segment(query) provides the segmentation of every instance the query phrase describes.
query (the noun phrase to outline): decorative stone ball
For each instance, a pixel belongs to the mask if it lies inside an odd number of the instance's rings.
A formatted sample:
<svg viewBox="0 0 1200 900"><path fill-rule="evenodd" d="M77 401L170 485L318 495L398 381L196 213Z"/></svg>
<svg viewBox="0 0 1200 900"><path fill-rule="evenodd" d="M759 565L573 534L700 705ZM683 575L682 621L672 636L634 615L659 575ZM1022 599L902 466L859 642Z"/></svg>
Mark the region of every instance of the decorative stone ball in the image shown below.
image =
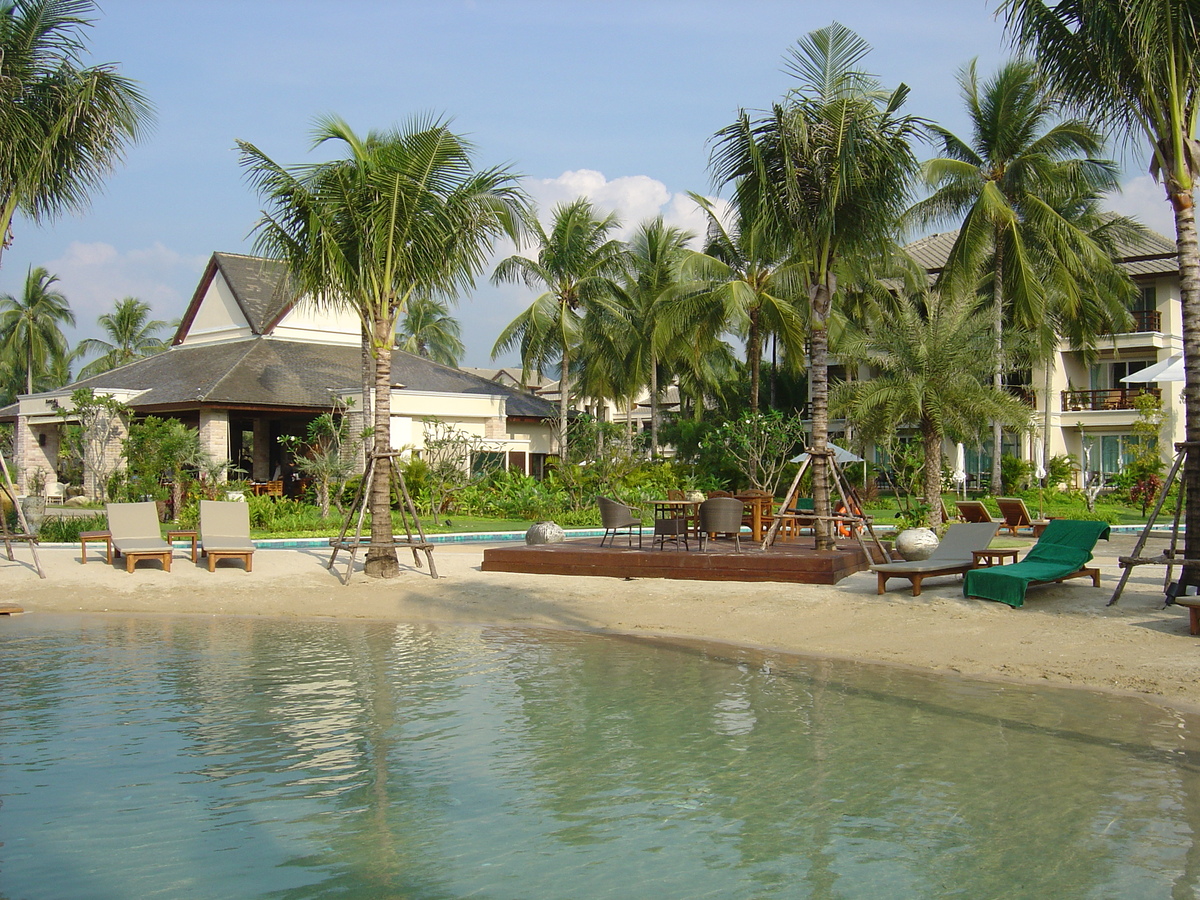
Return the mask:
<svg viewBox="0 0 1200 900"><path fill-rule="evenodd" d="M565 538L565 533L562 528L552 521L541 521L533 524L526 533L526 544L531 545L564 542Z"/></svg>
<svg viewBox="0 0 1200 900"><path fill-rule="evenodd" d="M919 527L906 529L898 534L895 540L895 549L907 561L918 561L927 559L939 545L939 541L935 533L929 528Z"/></svg>
<svg viewBox="0 0 1200 900"><path fill-rule="evenodd" d="M705 500L706 496L704 492L697 490L688 490L685 494L685 499L692 501L696 501L701 502Z"/></svg>

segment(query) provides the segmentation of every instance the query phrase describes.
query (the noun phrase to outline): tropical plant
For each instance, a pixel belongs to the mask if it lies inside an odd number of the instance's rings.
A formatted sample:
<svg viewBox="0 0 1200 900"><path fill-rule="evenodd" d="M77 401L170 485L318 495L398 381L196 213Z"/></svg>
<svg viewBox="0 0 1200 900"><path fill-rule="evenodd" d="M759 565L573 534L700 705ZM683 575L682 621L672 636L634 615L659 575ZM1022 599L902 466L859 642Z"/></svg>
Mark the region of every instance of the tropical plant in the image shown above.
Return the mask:
<svg viewBox="0 0 1200 900"><path fill-rule="evenodd" d="M429 514L434 525L438 524L438 516L448 508L455 491L503 467L505 456L503 452L476 435L437 419L426 419L423 424L423 440L422 459L427 467L425 481L429 499Z"/></svg>
<svg viewBox="0 0 1200 900"><path fill-rule="evenodd" d="M105 500L110 477L115 467L115 461L109 451L117 439L126 433L130 411L128 407L110 395L97 393L90 388L79 388L72 392L68 405L57 410L64 421L61 447L69 461L76 463L82 471L85 489L92 499L101 502Z"/></svg>
<svg viewBox="0 0 1200 900"><path fill-rule="evenodd" d="M617 335L608 335L617 345L607 357L625 377L626 394L631 406L635 395L644 387L648 387L651 407L650 426L650 453L652 458L658 457L662 374L672 372L669 362L681 356L679 344L667 330L664 319L670 308L664 301L669 291L679 283L679 267L692 233L677 227L666 225L661 216L640 224L629 241L627 269L622 278L619 302L626 312L625 316L610 319L621 328Z"/></svg>
<svg viewBox="0 0 1200 900"><path fill-rule="evenodd" d="M804 445L805 433L803 421L797 417L787 416L775 410L761 412L750 410L737 419L725 423L715 429L703 440L702 449L718 448L733 460L739 472L753 489L766 491L775 495L783 470Z"/></svg>
<svg viewBox="0 0 1200 900"><path fill-rule="evenodd" d="M798 282L799 269L787 264L794 247L781 236L772 219L760 207L736 205L736 222L726 229L708 198L690 194L707 218L707 236L704 252L691 252L683 261L680 286L673 291L668 306L671 324L677 333L686 329L714 336L731 331L744 337L749 375L749 409L758 410L764 339L771 334L781 341L787 354L796 361L804 356L805 328L795 303L797 290L806 287Z"/></svg>
<svg viewBox="0 0 1200 900"><path fill-rule="evenodd" d="M19 212L35 222L49 221L66 212L80 211L117 162L121 160L126 146L137 140L150 118L150 106L131 80L118 74L112 65L86 67L80 64L87 45L83 34L97 5L91 0L0 0L0 255L11 241L14 216Z"/></svg>
<svg viewBox="0 0 1200 900"><path fill-rule="evenodd" d="M450 314L447 301L434 297L414 297L409 301L404 310L397 336L397 345L399 349L448 366L457 366L464 352L459 322Z"/></svg>
<svg viewBox="0 0 1200 900"><path fill-rule="evenodd" d="M1116 272L1110 256L1073 217L1075 197L1088 199L1117 188L1117 167L1112 161L1093 158L1105 147L1103 133L1087 119L1060 117L1061 104L1031 60L1015 60L1005 63L992 78L981 85L973 61L958 74L961 92L971 123L972 134L968 141L937 125L929 126L942 145L942 155L923 164L924 178L934 193L911 209L912 220L921 225L950 221L962 223L937 282L938 288L962 293L975 291L983 280L991 281L993 384L1002 388L1007 368L1004 335L1006 322L1031 331L1052 320L1049 305L1057 298L1059 309L1084 327L1097 319L1077 315L1078 286L1087 284L1093 273ZM1058 345L1053 327L1042 347L1043 357ZM1001 454L994 451L992 480L1000 483ZM1001 422L993 422L993 447L1001 447ZM1092 297L1112 297L1110 292L1093 292ZM1056 296L1047 289L1051 284L1059 288Z"/></svg>
<svg viewBox="0 0 1200 900"><path fill-rule="evenodd" d="M25 393L33 393L36 383L50 372L54 361L66 358L70 354L61 326L75 324L75 318L65 295L51 287L59 280L44 268L29 268L21 298L8 294L0 295L0 356L14 374L21 373Z"/></svg>
<svg viewBox="0 0 1200 900"><path fill-rule="evenodd" d="M585 197L553 209L549 233L533 216L529 223L538 258L514 255L500 261L492 277L494 283L520 283L543 290L521 314L505 327L493 346L492 358L514 348L519 349L524 373L535 371L540 375L547 366L557 362L559 371L559 453L564 459L568 451L568 430L572 366L583 338L584 321L588 316L621 315L612 302L619 289L616 282L625 266L625 245L609 235L620 225L614 213L601 217Z"/></svg>
<svg viewBox="0 0 1200 900"><path fill-rule="evenodd" d="M166 321L149 319L150 305L134 297L126 297L116 302L112 313L101 314L97 321L110 340L91 338L81 341L76 350L81 356L100 354L97 358L80 370L79 379L88 378L140 358L146 357L167 350L168 344L155 334L168 326Z"/></svg>
<svg viewBox="0 0 1200 900"><path fill-rule="evenodd" d="M940 505L932 501L941 496L944 441L974 442L991 418L1016 427L1028 423L1029 409L1001 388L987 385L990 362L988 317L977 310L973 296L961 297L943 293L927 297L905 294L866 328L850 327L838 343L838 352L848 358L867 360L878 370L871 378L840 384L833 389L832 408L846 416L863 437L892 448L903 427L916 428L923 446L922 487L933 525L940 524Z"/></svg>
<svg viewBox="0 0 1200 900"><path fill-rule="evenodd" d="M285 262L294 294L317 304L349 305L358 315L369 340L374 379L373 439L371 453L377 461L370 486L371 540L364 571L373 576L393 577L399 574L390 513L390 466L382 464L390 447L391 362L398 317L414 297L450 296L471 284L484 265L492 241L504 233L517 240L526 206L513 174L504 168L475 169L472 146L440 120L414 120L403 128L359 137L342 119L327 117L318 120L314 132L315 147L331 141L345 147L344 158L285 169L248 142L239 142L243 167L268 207L255 229L257 250Z"/></svg>
<svg viewBox="0 0 1200 900"><path fill-rule="evenodd" d="M199 440L199 432L174 419L163 419L152 415L130 424L123 446L123 455L126 461L128 485L126 489L132 495L130 499L157 498L165 493L161 484L168 481L172 516L178 518L183 508L190 475L207 461Z"/></svg>
<svg viewBox="0 0 1200 900"><path fill-rule="evenodd" d="M292 455L297 471L312 480L322 519L328 519L331 503L344 515L341 500L346 483L356 469L359 444L351 433L349 421L339 410L338 414L326 412L307 423L305 440L293 435L281 435L278 440Z"/></svg>
<svg viewBox="0 0 1200 900"><path fill-rule="evenodd" d="M787 66L800 84L764 116L753 120L744 110L734 124L718 132L711 165L718 185L733 184L737 209L758 211L793 249L792 260L802 292L808 296L809 366L812 400L813 499L818 518L830 516L828 465L828 348L830 319L837 287L836 268L848 258L890 257L897 225L909 201L909 188L917 167L909 142L922 128L921 120L899 114L909 91L904 84L889 93L858 67L871 48L850 30L836 22L801 39L788 55ZM833 545L827 517L816 519L817 547L825 550Z"/></svg>
<svg viewBox="0 0 1200 900"><path fill-rule="evenodd" d="M1037 58L1042 70L1068 101L1132 141L1146 140L1151 154L1150 173L1160 179L1174 214L1180 281L1186 385L1183 393L1186 413L1186 441L1200 447L1200 244L1197 237L1194 203L1195 178L1200 171L1200 143L1196 140L1200 111L1200 7L1192 0L1096 0L1048 3L1043 0L1003 0L997 5L1017 43ZM1186 490L1186 556L1200 555L1200 453L1188 453L1183 473Z"/></svg>

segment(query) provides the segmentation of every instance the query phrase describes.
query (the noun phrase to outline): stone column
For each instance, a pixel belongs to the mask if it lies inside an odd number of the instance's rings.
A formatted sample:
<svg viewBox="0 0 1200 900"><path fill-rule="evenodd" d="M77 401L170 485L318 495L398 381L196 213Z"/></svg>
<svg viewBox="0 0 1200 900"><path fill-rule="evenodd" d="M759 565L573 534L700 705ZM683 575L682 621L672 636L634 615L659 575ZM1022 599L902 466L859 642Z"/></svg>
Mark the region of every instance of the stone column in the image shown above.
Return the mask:
<svg viewBox="0 0 1200 900"><path fill-rule="evenodd" d="M43 470L44 480L48 483L56 480L56 466L59 442L57 425L31 425L28 416L18 415L16 426L14 430L14 457L13 461L16 471L10 473L14 480L19 494L27 494L30 478L34 470L39 468Z"/></svg>
<svg viewBox="0 0 1200 900"><path fill-rule="evenodd" d="M201 450L217 461L228 461L230 454L229 432L230 428L228 410L201 409L199 417L199 438ZM222 471L221 480L226 480L228 474Z"/></svg>

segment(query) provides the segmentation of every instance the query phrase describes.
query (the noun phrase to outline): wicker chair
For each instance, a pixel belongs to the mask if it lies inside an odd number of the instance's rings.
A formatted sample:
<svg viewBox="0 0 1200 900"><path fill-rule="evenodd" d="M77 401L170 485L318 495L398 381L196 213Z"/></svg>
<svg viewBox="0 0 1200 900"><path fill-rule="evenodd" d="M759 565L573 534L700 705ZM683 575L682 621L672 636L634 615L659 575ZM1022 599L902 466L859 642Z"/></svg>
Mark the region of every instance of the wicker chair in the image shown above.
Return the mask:
<svg viewBox="0 0 1200 900"><path fill-rule="evenodd" d="M717 498L706 499L699 507L701 551L704 550L709 536L724 535L733 537L736 552L740 553L740 535L744 506L743 502L735 498Z"/></svg>
<svg viewBox="0 0 1200 900"><path fill-rule="evenodd" d="M632 538L636 530L640 550L642 546L642 524L637 509L600 495L597 500L605 533L601 540L601 546L604 546L605 540L611 537L614 542L618 534L623 531L628 535L630 548L632 544Z"/></svg>

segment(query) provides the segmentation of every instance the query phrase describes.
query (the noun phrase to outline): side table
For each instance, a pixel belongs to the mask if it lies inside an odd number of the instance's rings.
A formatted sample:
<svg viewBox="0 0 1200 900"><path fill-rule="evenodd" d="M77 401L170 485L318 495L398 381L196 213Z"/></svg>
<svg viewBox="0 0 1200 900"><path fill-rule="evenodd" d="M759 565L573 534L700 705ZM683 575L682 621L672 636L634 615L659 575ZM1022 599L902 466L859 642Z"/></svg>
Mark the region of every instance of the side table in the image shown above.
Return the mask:
<svg viewBox="0 0 1200 900"><path fill-rule="evenodd" d="M112 563L112 553L111 532L107 531L89 531L80 533L81 551L81 563L87 564L87 546L89 542L103 543L105 547L106 561L110 566Z"/></svg>
<svg viewBox="0 0 1200 900"><path fill-rule="evenodd" d="M976 550L972 551L975 567L990 567L994 565L1002 565L1005 559L1010 559L1013 563L1017 562L1018 548L996 548L994 549Z"/></svg>
<svg viewBox="0 0 1200 900"><path fill-rule="evenodd" d="M191 543L191 560L194 564L198 561L197 544L198 536L198 532L193 530L169 530L167 533L167 542L172 544L176 540L185 540L190 539Z"/></svg>

